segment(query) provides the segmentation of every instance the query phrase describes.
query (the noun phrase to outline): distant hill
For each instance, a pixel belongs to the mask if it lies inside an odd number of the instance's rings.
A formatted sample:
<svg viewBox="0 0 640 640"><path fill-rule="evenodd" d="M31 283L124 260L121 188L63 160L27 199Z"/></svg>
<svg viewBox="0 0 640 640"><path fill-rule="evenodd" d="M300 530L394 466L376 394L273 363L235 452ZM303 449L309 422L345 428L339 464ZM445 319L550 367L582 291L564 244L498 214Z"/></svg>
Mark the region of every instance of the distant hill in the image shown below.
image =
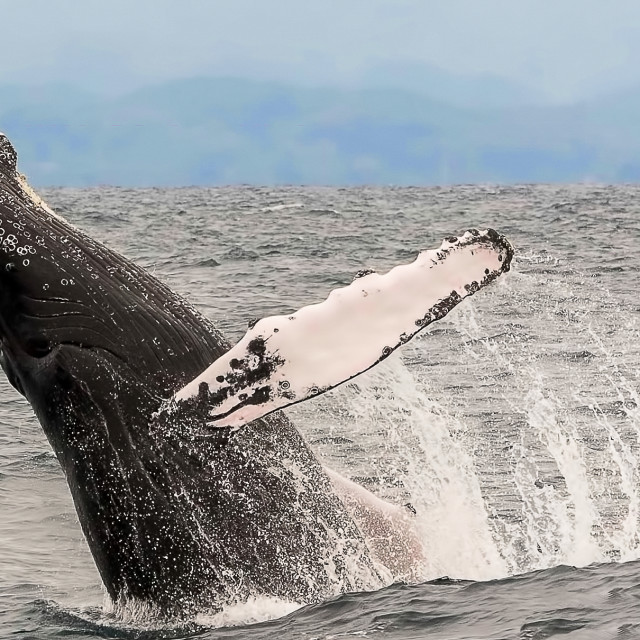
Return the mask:
<svg viewBox="0 0 640 640"><path fill-rule="evenodd" d="M172 81L108 99L67 86L0 86L0 129L9 135L19 152L21 169L36 186L113 184L127 186L216 185L234 183L269 184L422 184L486 182L512 183L517 182L640 181L640 89L589 103L567 107L526 105L540 100L523 90L487 80L487 100L481 100L482 85L455 80L435 91L408 91L402 86L416 83L398 76L395 89L382 77L380 87L359 88L312 88L229 78L200 78Z"/></svg>
<svg viewBox="0 0 640 640"><path fill-rule="evenodd" d="M466 75L457 74L420 62L381 61L371 65L360 74L360 87L365 88L398 89L430 97L438 101L461 107L487 108L513 107L545 103L546 97L527 87L519 85L508 79L490 74Z"/></svg>

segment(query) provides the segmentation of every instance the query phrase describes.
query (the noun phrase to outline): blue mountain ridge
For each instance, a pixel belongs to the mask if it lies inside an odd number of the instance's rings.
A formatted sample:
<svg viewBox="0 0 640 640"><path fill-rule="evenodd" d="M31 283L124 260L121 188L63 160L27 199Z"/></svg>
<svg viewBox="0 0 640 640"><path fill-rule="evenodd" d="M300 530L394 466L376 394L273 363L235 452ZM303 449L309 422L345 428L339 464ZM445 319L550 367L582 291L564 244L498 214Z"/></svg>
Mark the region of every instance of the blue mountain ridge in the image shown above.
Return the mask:
<svg viewBox="0 0 640 640"><path fill-rule="evenodd" d="M84 186L102 184L129 186L160 186L245 184L370 184L425 185L459 183L608 182L640 181L640 88L575 105L559 106L541 104L538 97L500 87L501 94L480 101L478 83L461 92L460 83L449 84L449 92L406 90L400 77L396 87L307 87L235 78L191 78L145 87L117 96L102 96L67 85L0 86L0 129L11 138L20 154L20 167L36 186Z"/></svg>

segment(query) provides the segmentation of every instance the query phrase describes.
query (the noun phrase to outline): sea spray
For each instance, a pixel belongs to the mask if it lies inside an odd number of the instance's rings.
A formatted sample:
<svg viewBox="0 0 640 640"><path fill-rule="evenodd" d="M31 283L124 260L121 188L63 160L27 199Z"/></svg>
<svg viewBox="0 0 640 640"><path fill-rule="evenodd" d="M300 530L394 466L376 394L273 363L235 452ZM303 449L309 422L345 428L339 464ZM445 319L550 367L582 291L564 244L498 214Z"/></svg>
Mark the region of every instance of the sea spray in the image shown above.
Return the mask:
<svg viewBox="0 0 640 640"><path fill-rule="evenodd" d="M608 559L633 559L638 557L638 453L637 372L621 373L619 366L627 354L616 353L606 344L625 342L634 348L638 343L634 317L619 307L614 316L595 314L604 294L593 287L578 290L561 278L551 283L545 278L515 274L503 288L514 298L509 305L527 311L537 319L531 326L544 326L547 333L544 343L516 325L512 333L478 340L473 355L481 354L484 367L497 366L509 371L510 375L502 390L503 397L513 415L523 414L527 419L519 425L519 443L513 448L511 465L516 492L521 502L521 515L509 525L507 512L501 514L502 530L519 539L515 544L504 538L499 546L515 572L563 563L582 565ZM460 333L479 337L472 304L456 316ZM531 295L545 285L545 297ZM483 312L482 321L490 326L492 319ZM471 320L461 325L460 319L470 313ZM565 305L566 300L572 300L571 315Z"/></svg>
<svg viewBox="0 0 640 640"><path fill-rule="evenodd" d="M461 429L454 416L429 398L428 392L418 384L400 358L392 357L382 366L362 376L358 381L334 392L331 398L332 405L341 409L333 412L334 423L333 431L349 441L369 442L373 430L380 445L375 452L369 451L369 472L379 493L392 501L394 488L396 503L408 502L416 512L415 522L425 550L426 564L418 570L422 579L431 579L445 575L461 578L488 579L504 575L506 568L493 542L487 514L472 460L453 433ZM350 463L337 470L346 475L354 475L353 456ZM325 452L327 465L336 467L337 458L331 459L333 451ZM318 412L325 417L331 413L330 404Z"/></svg>
<svg viewBox="0 0 640 640"><path fill-rule="evenodd" d="M600 561L638 558L639 535L638 446L640 435L637 371L620 369L621 355L608 346L613 329L610 316L594 323L594 309L602 295L582 292L560 278L550 282L547 277L517 273L459 309L424 338L387 363L337 391L314 409L302 411L314 434L329 433L328 446L316 447L326 464L366 484L371 491L396 504L410 502L417 511L416 522L428 561L421 569L423 578L447 575L481 580L564 564L585 565ZM634 317L619 309L615 330L627 333L630 344L639 344ZM499 315L501 303L517 310L507 323ZM448 375L438 375L439 366L448 371ZM545 340L536 334L544 327Z"/></svg>

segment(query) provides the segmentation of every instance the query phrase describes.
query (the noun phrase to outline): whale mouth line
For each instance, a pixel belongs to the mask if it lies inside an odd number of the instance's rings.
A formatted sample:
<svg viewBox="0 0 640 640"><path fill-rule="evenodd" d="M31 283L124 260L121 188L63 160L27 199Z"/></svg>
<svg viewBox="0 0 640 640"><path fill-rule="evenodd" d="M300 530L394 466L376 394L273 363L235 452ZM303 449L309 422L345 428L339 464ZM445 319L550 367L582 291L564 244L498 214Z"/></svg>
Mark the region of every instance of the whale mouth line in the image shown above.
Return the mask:
<svg viewBox="0 0 640 640"><path fill-rule="evenodd" d="M120 355L116 351L102 345L98 346L73 340L67 340L57 341L52 346L46 338L38 339L28 339L23 345L18 341L13 341L0 331L0 354L14 362L25 356L40 363L40 366L49 364L48 360L52 360L65 348L70 348L93 352L93 353L104 352L120 362L126 364L126 360Z"/></svg>

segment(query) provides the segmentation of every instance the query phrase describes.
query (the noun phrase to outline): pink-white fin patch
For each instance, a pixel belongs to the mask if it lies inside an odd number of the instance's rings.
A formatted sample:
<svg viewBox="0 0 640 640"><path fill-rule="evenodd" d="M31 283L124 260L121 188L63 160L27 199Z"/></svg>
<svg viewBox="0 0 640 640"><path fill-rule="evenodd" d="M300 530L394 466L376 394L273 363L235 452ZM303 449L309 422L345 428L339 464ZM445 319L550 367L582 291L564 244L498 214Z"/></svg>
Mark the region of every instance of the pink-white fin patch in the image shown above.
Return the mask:
<svg viewBox="0 0 640 640"><path fill-rule="evenodd" d="M206 413L205 420L210 427L237 427L276 410L321 394L371 368L429 324L443 317L462 300L509 270L513 249L503 236L490 229L482 233L472 230L458 238L447 238L438 249L421 252L412 264L398 266L383 275L372 272L361 272L350 285L332 291L324 302L304 307L292 314L265 318L257 322L234 347L176 394L165 409L178 408L184 402L195 401Z"/></svg>

